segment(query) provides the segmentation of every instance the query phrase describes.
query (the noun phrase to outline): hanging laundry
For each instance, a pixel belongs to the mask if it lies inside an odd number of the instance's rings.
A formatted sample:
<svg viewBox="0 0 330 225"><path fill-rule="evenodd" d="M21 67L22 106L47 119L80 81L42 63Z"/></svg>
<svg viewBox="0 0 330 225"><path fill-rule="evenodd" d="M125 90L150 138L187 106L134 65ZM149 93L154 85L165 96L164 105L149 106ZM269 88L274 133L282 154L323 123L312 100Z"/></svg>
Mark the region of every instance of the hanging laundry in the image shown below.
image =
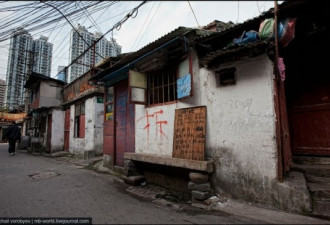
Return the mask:
<svg viewBox="0 0 330 225"><path fill-rule="evenodd" d="M265 19L260 23L259 30L259 35L262 41L263 40L268 41L274 38L274 19L272 18L267 18L269 19Z"/></svg>
<svg viewBox="0 0 330 225"><path fill-rule="evenodd" d="M282 82L284 81L286 77L285 70L285 66L284 61L282 57L279 57L278 60L278 64L277 62L278 69Z"/></svg>
<svg viewBox="0 0 330 225"><path fill-rule="evenodd" d="M280 21L279 26L279 40L283 47L286 47L292 40L295 36L295 30L296 18L287 18L285 19Z"/></svg>
<svg viewBox="0 0 330 225"><path fill-rule="evenodd" d="M249 30L251 31L244 31L240 37L239 38L235 38L233 41L234 44L242 45L255 42L259 40L260 40L258 32L257 32L253 30Z"/></svg>

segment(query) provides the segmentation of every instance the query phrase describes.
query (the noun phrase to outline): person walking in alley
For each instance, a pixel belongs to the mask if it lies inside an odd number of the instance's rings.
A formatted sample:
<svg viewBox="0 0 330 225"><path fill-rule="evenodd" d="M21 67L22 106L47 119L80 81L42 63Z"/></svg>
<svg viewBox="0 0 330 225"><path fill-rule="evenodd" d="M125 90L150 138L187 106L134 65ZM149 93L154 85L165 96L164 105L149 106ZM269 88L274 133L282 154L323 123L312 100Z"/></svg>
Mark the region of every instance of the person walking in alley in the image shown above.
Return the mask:
<svg viewBox="0 0 330 225"><path fill-rule="evenodd" d="M15 153L16 143L18 139L20 142L21 137L21 133L20 128L15 124L17 123L13 122L12 125L7 128L3 134L2 139L3 141L7 141L7 139L9 143L8 152L10 156L14 155Z"/></svg>

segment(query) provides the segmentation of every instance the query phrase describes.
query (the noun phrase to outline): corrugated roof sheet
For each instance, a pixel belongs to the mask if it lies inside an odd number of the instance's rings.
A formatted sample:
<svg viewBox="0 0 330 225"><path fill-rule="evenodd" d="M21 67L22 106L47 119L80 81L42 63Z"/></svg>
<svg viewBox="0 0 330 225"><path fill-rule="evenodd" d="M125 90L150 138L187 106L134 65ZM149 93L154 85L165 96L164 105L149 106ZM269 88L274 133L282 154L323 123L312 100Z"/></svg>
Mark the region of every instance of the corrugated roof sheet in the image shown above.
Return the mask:
<svg viewBox="0 0 330 225"><path fill-rule="evenodd" d="M111 67L99 73L90 80L96 80L107 74L120 68L125 65L149 52L158 47L175 38L188 32L193 31L198 29L193 28L179 27L178 28L164 35L158 39L154 41L143 47L137 51L125 56L117 63Z"/></svg>

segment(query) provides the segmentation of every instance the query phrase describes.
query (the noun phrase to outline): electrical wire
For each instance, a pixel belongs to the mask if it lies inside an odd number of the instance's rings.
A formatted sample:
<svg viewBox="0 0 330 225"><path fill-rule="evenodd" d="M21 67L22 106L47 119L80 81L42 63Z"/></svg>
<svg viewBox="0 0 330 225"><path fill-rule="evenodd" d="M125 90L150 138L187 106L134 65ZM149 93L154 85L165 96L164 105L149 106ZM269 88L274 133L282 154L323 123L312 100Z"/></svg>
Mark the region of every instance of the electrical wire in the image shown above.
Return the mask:
<svg viewBox="0 0 330 225"><path fill-rule="evenodd" d="M146 18L137 36L131 48L131 52L132 51L136 42L139 38L142 31L151 13L156 2L155 1L151 8L147 16L146 17Z"/></svg>
<svg viewBox="0 0 330 225"><path fill-rule="evenodd" d="M237 12L238 14L236 22L237 24L239 20L239 13L240 15L239 6L239 1L237 1L238 5L238 9Z"/></svg>
<svg viewBox="0 0 330 225"><path fill-rule="evenodd" d="M191 5L189 1L187 1L190 7L195 19L199 29L200 26L198 22L197 18Z"/></svg>
<svg viewBox="0 0 330 225"><path fill-rule="evenodd" d="M88 46L89 44L83 37L80 33L78 30L77 32L77 30L67 17L58 9L56 7L45 2L44 3L50 6L55 8L67 21L70 25L76 32L78 35L86 44ZM97 55L104 59L104 57L99 54L100 53L95 52Z"/></svg>
<svg viewBox="0 0 330 225"><path fill-rule="evenodd" d="M140 43L140 42L146 33L147 29L148 31L149 26L153 20L158 11L159 8L162 2L159 2L159 4L156 10L148 24L143 34L140 38L138 42L136 47L138 47Z"/></svg>

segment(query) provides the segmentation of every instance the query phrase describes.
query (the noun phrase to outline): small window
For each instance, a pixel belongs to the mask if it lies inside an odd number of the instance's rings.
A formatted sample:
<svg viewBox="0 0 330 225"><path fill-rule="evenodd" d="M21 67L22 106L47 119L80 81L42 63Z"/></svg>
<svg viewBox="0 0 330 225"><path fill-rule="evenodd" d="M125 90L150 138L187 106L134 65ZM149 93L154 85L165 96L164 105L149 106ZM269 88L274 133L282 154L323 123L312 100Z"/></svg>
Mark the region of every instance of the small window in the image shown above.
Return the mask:
<svg viewBox="0 0 330 225"><path fill-rule="evenodd" d="M231 67L231 68L222 69L218 71L215 71L216 75L216 79L217 87L222 86L231 85L236 84L236 77L235 73L236 69L235 67Z"/></svg>
<svg viewBox="0 0 330 225"><path fill-rule="evenodd" d="M146 104L146 98L147 80L147 74L132 70L129 70L129 103L138 104Z"/></svg>
<svg viewBox="0 0 330 225"><path fill-rule="evenodd" d="M111 87L107 87L106 90L106 94L105 113L105 121L109 121L113 120L113 108L114 92L114 88L113 86Z"/></svg>
<svg viewBox="0 0 330 225"><path fill-rule="evenodd" d="M74 137L79 138L84 138L85 136L85 103L83 103L81 104L75 105L75 121L74 126L75 124L74 131Z"/></svg>

